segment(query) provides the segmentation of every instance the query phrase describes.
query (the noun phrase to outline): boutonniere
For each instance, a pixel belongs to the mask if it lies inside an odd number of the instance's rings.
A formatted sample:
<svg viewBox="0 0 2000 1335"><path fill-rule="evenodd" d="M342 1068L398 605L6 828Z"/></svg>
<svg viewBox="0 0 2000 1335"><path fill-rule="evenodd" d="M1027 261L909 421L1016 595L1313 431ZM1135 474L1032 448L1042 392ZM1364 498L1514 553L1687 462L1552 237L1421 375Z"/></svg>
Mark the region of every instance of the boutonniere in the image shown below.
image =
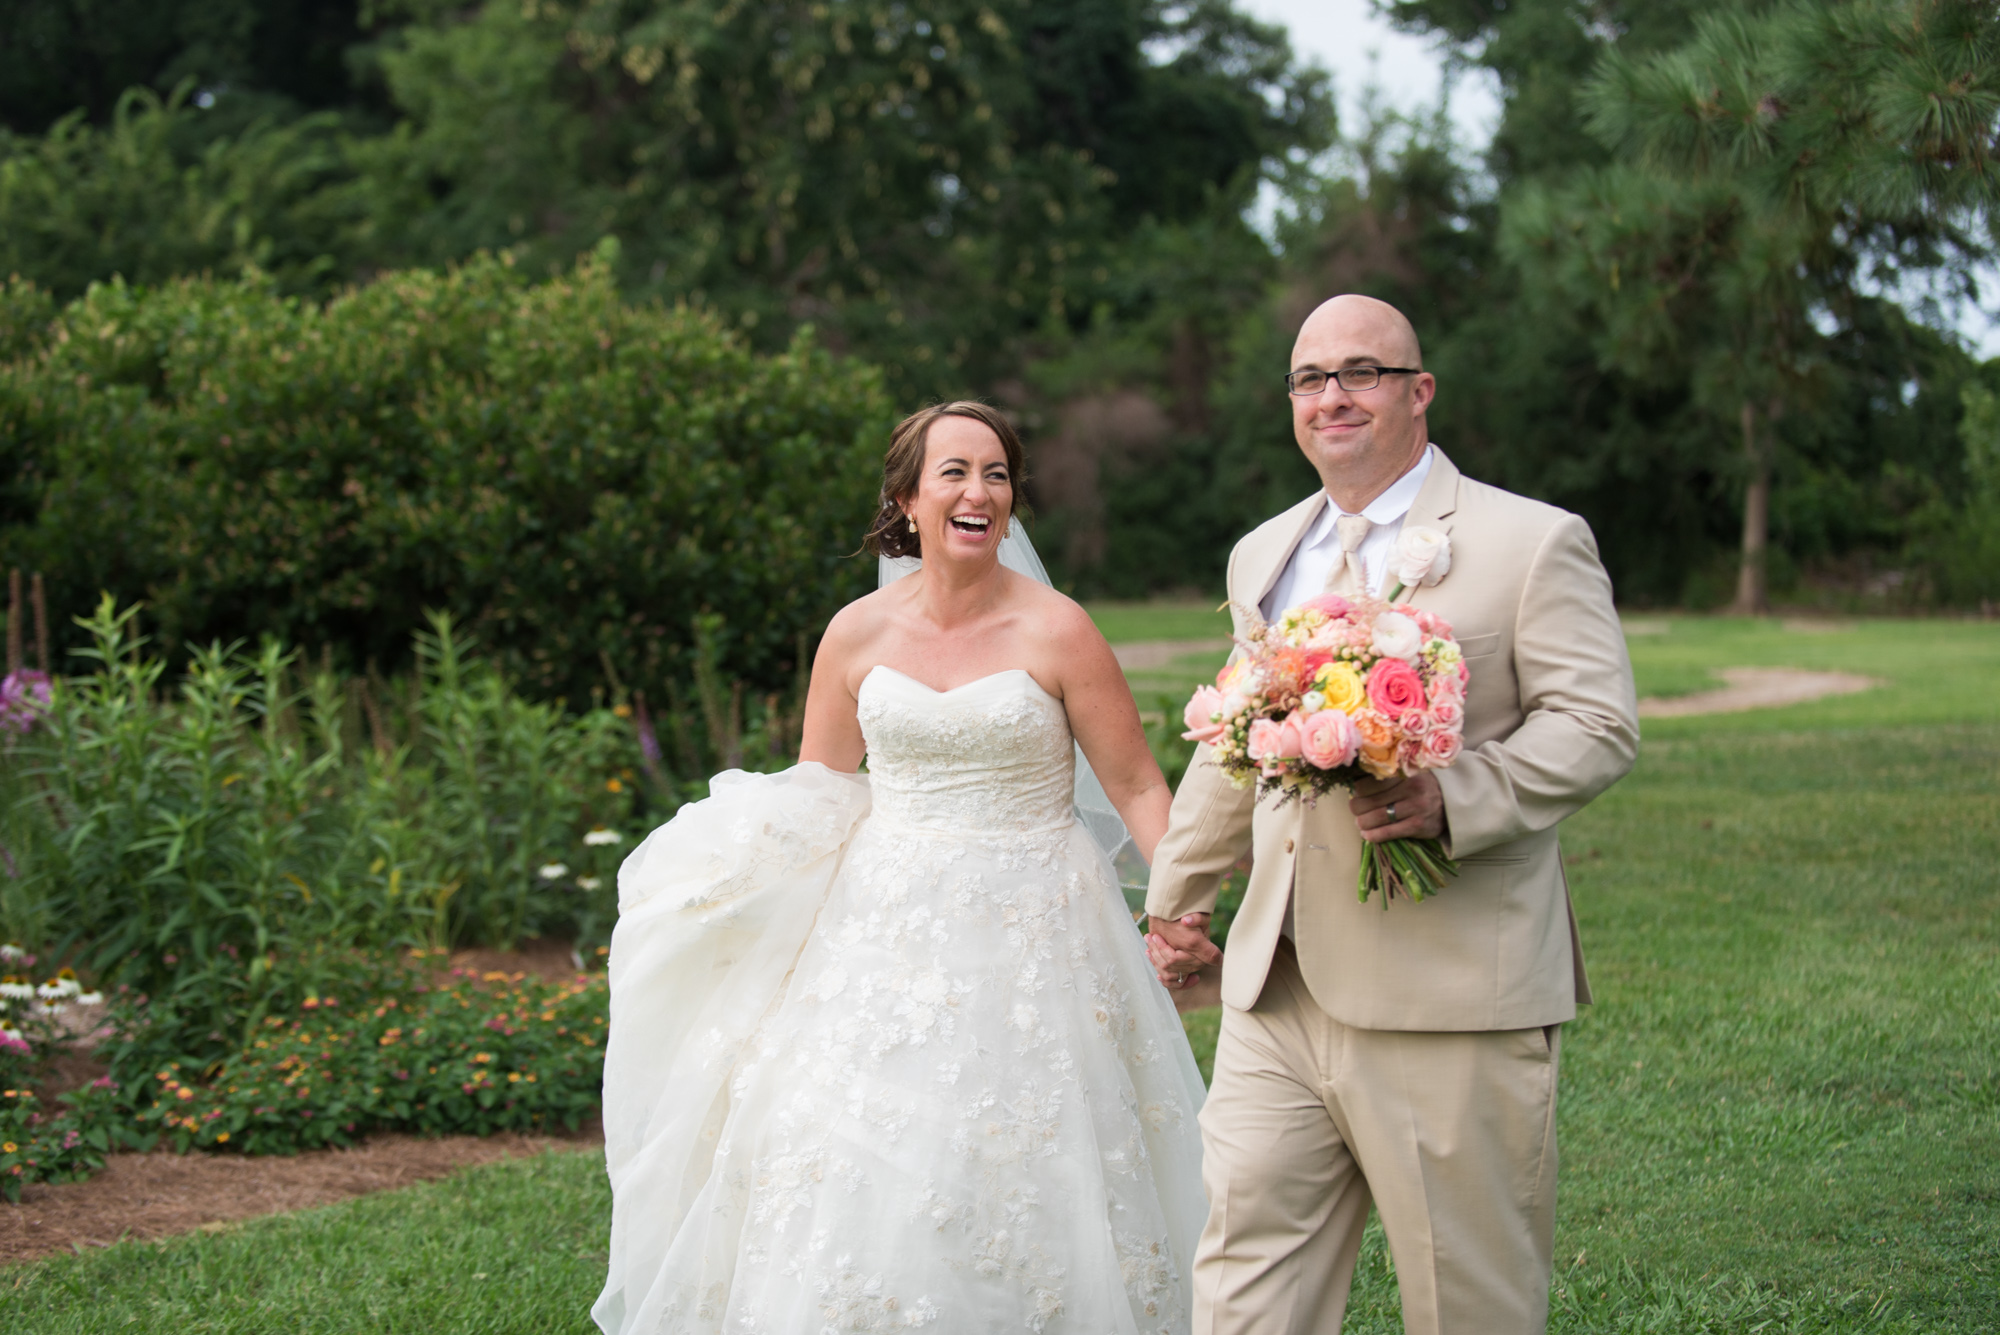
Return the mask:
<svg viewBox="0 0 2000 1335"><path fill-rule="evenodd" d="M1398 537L1392 567L1397 586L1389 595L1391 602L1403 592L1421 586L1428 587L1437 585L1448 573L1451 566L1451 547L1448 533L1438 529L1420 525L1403 527Z"/></svg>

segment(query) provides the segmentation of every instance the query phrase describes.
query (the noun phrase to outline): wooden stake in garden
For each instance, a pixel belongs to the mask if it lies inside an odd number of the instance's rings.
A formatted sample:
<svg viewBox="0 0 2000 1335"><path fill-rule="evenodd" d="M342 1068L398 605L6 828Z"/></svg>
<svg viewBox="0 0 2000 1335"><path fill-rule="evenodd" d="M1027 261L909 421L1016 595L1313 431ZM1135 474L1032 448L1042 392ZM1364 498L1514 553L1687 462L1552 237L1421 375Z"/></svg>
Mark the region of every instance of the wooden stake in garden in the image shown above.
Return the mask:
<svg viewBox="0 0 2000 1335"><path fill-rule="evenodd" d="M39 669L45 677L50 675L51 669L44 578L39 571L32 576L31 599L34 618Z"/></svg>
<svg viewBox="0 0 2000 1335"><path fill-rule="evenodd" d="M21 569L15 568L10 572L9 587L10 597L7 630L7 669L10 676L19 672L23 665L22 608L22 597L23 583Z"/></svg>

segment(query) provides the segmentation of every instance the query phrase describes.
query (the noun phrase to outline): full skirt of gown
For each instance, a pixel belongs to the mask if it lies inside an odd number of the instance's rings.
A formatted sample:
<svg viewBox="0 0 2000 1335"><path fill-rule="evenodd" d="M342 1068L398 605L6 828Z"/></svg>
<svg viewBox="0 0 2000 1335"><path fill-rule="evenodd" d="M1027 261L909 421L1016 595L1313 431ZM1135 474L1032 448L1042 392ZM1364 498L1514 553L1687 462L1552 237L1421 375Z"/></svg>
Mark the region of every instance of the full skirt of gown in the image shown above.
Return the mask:
<svg viewBox="0 0 2000 1335"><path fill-rule="evenodd" d="M1120 1335L1188 1330L1191 1254L1205 1216L1196 1118L1203 1088L1170 997L1156 982L1103 852L1070 817L1071 741L1063 709L1024 672L1004 672L944 693L879 667L863 683L859 707L871 771L864 778L805 763L779 775L726 774L639 847L621 870L603 1106L614 1207L609 1278L592 1314L604 1331L785 1335L922 1329L961 1335L1031 1332Z"/></svg>

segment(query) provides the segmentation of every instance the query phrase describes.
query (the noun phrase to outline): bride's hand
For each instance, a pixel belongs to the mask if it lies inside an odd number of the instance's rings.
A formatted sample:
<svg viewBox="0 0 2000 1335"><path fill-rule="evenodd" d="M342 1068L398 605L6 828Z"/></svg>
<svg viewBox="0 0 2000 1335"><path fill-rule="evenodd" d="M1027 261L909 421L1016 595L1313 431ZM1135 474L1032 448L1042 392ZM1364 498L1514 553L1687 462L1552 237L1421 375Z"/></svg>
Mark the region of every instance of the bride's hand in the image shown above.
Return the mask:
<svg viewBox="0 0 2000 1335"><path fill-rule="evenodd" d="M1222 958L1221 951L1207 938L1211 914L1195 913L1176 919L1149 918L1150 929L1146 937L1149 959L1156 969L1160 982L1171 990L1184 990L1198 983L1201 969L1218 967Z"/></svg>

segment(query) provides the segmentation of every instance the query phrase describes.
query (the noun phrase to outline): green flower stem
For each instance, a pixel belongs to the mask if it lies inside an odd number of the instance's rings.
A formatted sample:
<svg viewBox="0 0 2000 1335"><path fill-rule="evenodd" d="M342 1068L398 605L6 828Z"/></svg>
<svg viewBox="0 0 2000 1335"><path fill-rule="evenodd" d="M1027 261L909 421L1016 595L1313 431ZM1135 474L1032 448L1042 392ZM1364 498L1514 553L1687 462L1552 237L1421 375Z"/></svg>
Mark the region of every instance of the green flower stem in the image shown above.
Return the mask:
<svg viewBox="0 0 2000 1335"><path fill-rule="evenodd" d="M1445 881L1459 874L1459 864L1446 854L1439 840L1426 838L1415 840L1400 839L1377 843L1364 843L1359 869L1357 889L1359 902L1366 903L1378 889L1382 894L1382 907L1387 910L1389 900L1400 892L1415 903L1441 890Z"/></svg>

